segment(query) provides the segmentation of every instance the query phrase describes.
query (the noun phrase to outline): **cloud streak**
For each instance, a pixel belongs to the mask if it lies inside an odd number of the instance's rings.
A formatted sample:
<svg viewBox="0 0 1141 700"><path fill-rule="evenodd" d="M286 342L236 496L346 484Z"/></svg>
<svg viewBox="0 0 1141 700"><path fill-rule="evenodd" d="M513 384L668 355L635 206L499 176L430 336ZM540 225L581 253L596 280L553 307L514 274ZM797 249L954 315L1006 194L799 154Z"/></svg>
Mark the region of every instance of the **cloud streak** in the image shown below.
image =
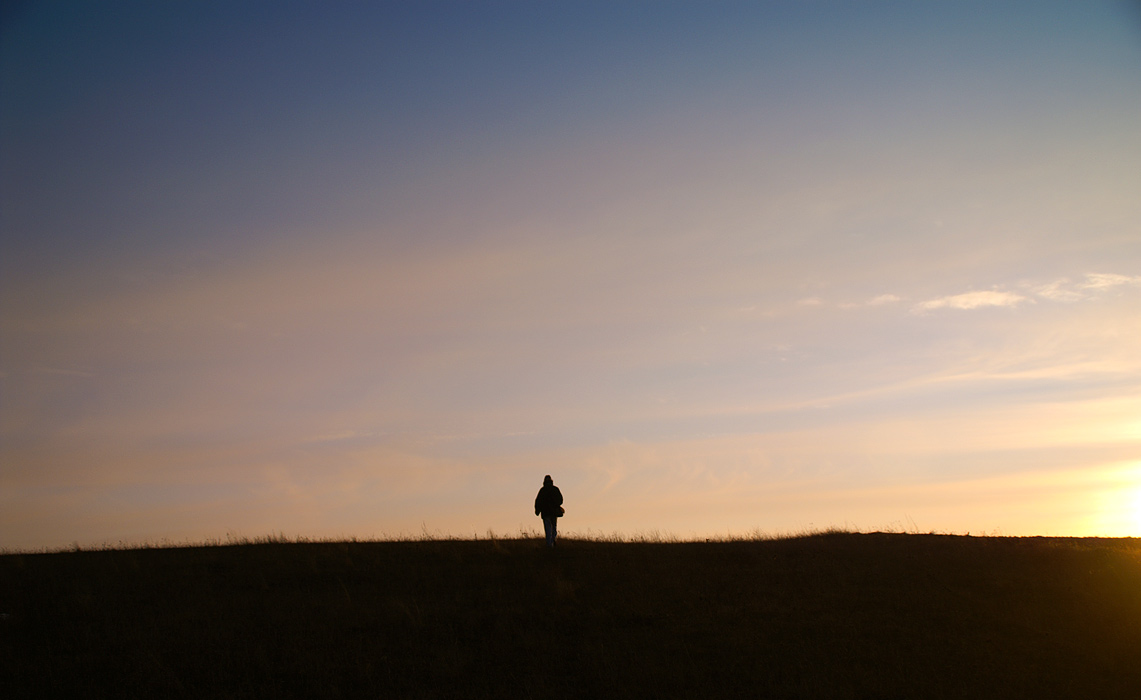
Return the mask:
<svg viewBox="0 0 1141 700"><path fill-rule="evenodd" d="M990 290L988 291L976 291L941 297L918 303L914 306L914 310L919 313L942 309L948 309L969 310L992 307L1015 307L1028 301L1027 297L1011 292Z"/></svg>
<svg viewBox="0 0 1141 700"><path fill-rule="evenodd" d="M1046 284L1036 284L1026 283L1022 285L1034 296L1051 301L1069 303L1098 299L1108 290L1123 287L1141 287L1141 276L1132 276L1113 273L1086 273L1084 281L1073 282L1068 278L1062 278ZM969 310L999 307L1013 308L1023 304L1034 303L1033 298L1014 292L994 289L968 292L935 298L915 304L912 308L913 312L920 314L941 309ZM869 305L880 303L882 298L891 301L899 300L893 295L885 295L869 301Z"/></svg>
<svg viewBox="0 0 1141 700"><path fill-rule="evenodd" d="M1089 300L1098 298L1105 291L1121 287L1141 287L1141 276L1133 276L1111 273L1086 273L1084 281L1078 282L1073 282L1068 278L1063 278L1047 284L1029 287L1038 296L1054 301L1071 303Z"/></svg>
<svg viewBox="0 0 1141 700"><path fill-rule="evenodd" d="M887 304L892 304L901 301L900 297L893 294L882 294L868 300L867 305L872 306L879 306Z"/></svg>

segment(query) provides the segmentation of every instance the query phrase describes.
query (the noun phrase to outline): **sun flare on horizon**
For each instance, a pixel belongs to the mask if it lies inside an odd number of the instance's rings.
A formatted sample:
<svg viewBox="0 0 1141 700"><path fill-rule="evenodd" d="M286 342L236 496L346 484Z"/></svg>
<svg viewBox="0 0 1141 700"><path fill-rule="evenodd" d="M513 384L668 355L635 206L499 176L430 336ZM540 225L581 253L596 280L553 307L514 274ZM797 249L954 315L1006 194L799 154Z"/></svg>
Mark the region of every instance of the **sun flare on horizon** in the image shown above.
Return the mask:
<svg viewBox="0 0 1141 700"><path fill-rule="evenodd" d="M1109 468L1105 471L1105 487L1096 504L1097 514L1091 523L1090 534L1094 536L1133 537L1141 537L1141 462L1134 462Z"/></svg>

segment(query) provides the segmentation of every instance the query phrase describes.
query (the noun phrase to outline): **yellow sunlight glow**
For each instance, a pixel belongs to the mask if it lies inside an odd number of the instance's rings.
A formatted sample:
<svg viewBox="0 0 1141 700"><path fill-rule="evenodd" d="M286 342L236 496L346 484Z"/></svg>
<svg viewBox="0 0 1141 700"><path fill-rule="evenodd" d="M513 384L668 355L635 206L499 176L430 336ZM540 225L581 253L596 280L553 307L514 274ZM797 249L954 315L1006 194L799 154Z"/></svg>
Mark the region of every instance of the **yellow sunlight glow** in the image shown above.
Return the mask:
<svg viewBox="0 0 1141 700"><path fill-rule="evenodd" d="M1091 535L1141 537L1141 462L1133 462L1119 468L1107 470L1105 476L1108 483L1099 500L1099 511L1094 520Z"/></svg>

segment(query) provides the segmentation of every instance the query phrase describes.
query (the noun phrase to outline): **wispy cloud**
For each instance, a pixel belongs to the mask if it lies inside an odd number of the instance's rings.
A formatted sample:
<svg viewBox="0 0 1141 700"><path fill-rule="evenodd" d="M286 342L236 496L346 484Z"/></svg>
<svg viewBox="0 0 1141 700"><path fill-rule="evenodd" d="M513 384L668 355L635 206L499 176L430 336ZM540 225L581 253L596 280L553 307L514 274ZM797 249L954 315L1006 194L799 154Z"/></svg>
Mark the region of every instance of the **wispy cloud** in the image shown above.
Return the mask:
<svg viewBox="0 0 1141 700"><path fill-rule="evenodd" d="M1033 292L1040 297L1054 301L1068 303L1076 302L1087 298L1087 295L1073 288L1069 279L1064 278L1048 284L1039 286L1033 288Z"/></svg>
<svg viewBox="0 0 1141 700"><path fill-rule="evenodd" d="M842 302L837 305L839 308L847 310L881 306L897 303L903 299L895 294L882 294L875 297L859 302Z"/></svg>
<svg viewBox="0 0 1141 700"><path fill-rule="evenodd" d="M1043 284L1024 282L1020 286L1036 297L1056 302L1071 303L1094 299L1107 290L1125 286L1141 286L1141 275L1133 276L1111 273L1087 273L1082 281L1074 281L1065 277ZM915 304L912 311L919 313L945 308L956 309L975 309L987 307L1013 307L1025 302L1034 303L1034 298L1015 293L996 289L983 291L975 291L935 298ZM899 300L893 295L883 295L869 301L869 306Z"/></svg>
<svg viewBox="0 0 1141 700"><path fill-rule="evenodd" d="M901 301L899 296L892 294L883 294L868 300L867 305L872 306L876 306L893 303Z"/></svg>
<svg viewBox="0 0 1141 700"><path fill-rule="evenodd" d="M1141 276L1130 276L1108 273L1090 273L1086 275L1086 282L1078 286L1084 289L1092 289L1099 290L1124 285L1141 286Z"/></svg>
<svg viewBox="0 0 1141 700"><path fill-rule="evenodd" d="M1024 285L1038 296L1055 302L1071 303L1088 300L1095 298L1101 293L1114 288L1125 286L1136 286L1141 287L1141 276L1131 276L1112 273L1086 273L1084 281L1075 282L1068 278L1061 278L1047 284L1037 285Z"/></svg>
<svg viewBox="0 0 1141 700"><path fill-rule="evenodd" d="M1021 303L1028 301L1027 297L1011 292L990 290L988 291L977 291L941 297L922 302L915 305L914 310L919 313L946 308L968 310L989 307L1014 307Z"/></svg>

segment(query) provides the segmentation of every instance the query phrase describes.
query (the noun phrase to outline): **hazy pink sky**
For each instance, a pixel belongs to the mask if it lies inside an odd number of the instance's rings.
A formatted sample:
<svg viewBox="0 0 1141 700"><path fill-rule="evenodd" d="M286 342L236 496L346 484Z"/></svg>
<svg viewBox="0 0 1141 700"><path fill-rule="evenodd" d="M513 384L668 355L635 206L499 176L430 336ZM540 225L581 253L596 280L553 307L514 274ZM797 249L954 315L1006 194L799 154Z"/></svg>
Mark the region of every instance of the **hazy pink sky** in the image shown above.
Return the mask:
<svg viewBox="0 0 1141 700"><path fill-rule="evenodd" d="M530 503L548 472L565 493L567 532L670 532L683 537L841 527L1008 534L1141 535L1141 10L1128 3L311 3L30 3L0 19L0 547L17 548L283 534L315 537L511 533L539 526Z"/></svg>

